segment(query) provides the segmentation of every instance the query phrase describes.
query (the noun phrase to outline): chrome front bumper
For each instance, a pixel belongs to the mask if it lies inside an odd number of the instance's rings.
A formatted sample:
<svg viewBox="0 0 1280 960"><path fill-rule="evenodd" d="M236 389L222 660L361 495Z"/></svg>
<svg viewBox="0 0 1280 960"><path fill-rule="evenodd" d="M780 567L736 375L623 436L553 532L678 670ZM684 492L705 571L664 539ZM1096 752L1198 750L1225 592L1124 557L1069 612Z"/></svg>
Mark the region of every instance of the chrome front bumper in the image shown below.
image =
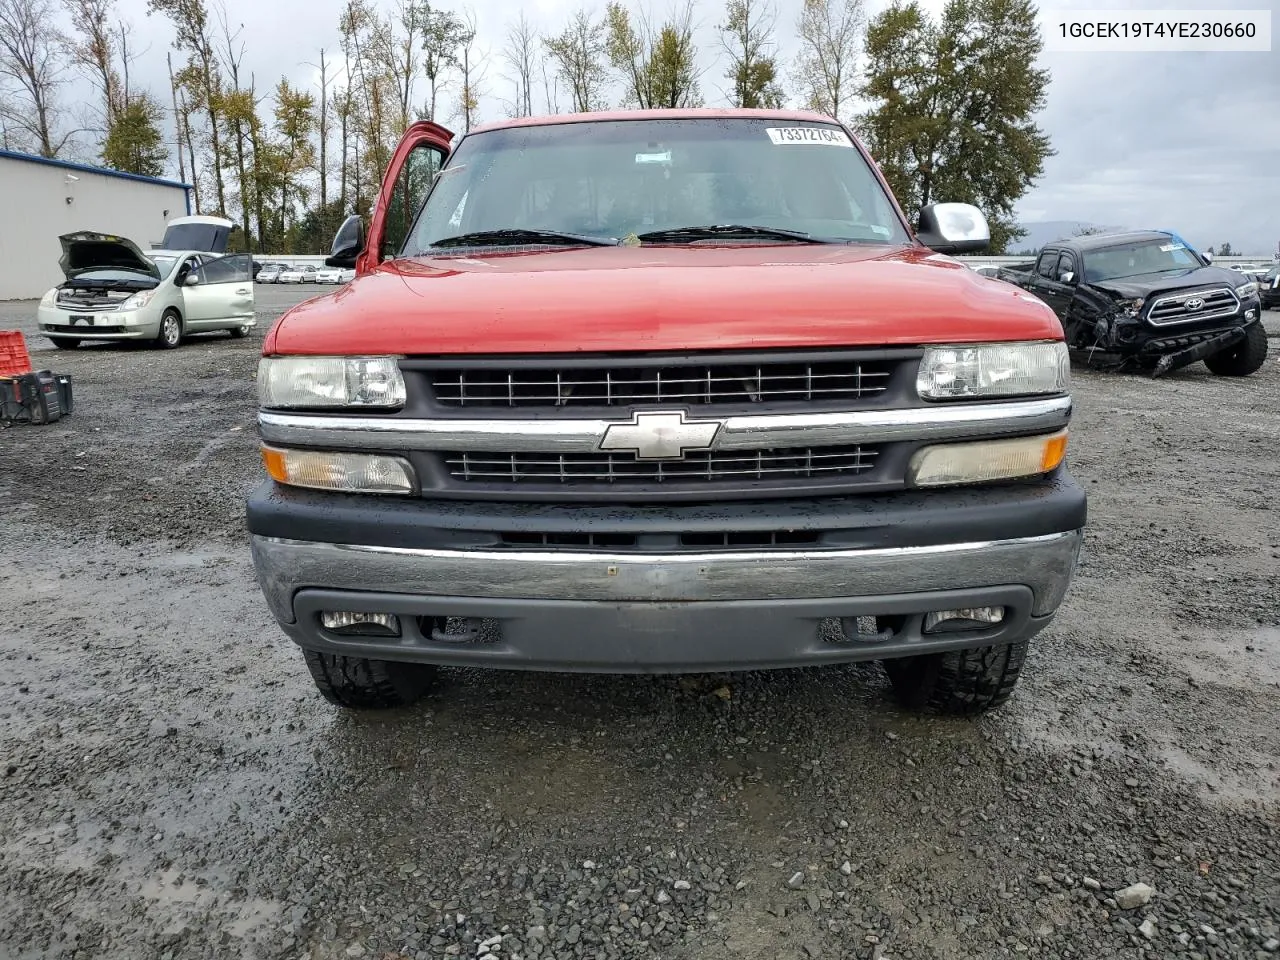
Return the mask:
<svg viewBox="0 0 1280 960"><path fill-rule="evenodd" d="M463 551L341 545L253 536L252 549L261 585L274 615L300 646L377 658L532 669L628 671L728 670L905 656L962 646L1013 642L1034 634L1048 622L1071 582L1081 542L1081 530L1028 538L903 548L649 555L548 551ZM339 636L320 626L320 610L358 610L396 613L405 625L404 636L392 639ZM987 605L1005 606L1005 623L978 633L922 635L920 622L928 611ZM821 620L864 616L895 617L902 624L894 638L882 643L832 642L819 636ZM464 617L497 620L498 636L483 643L438 642L421 624L424 617Z"/></svg>

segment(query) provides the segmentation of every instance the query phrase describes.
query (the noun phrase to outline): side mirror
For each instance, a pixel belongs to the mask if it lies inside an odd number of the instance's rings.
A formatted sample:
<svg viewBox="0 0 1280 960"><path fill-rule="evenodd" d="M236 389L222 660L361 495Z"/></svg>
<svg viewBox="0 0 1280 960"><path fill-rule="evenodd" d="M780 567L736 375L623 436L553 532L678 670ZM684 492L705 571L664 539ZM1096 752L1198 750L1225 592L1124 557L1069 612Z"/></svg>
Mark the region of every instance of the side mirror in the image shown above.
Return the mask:
<svg viewBox="0 0 1280 960"><path fill-rule="evenodd" d="M986 249L990 242L989 228L985 217L977 207L964 203L939 203L925 206L921 211L917 231L918 238L924 245L937 252L947 254L978 252Z"/></svg>
<svg viewBox="0 0 1280 960"><path fill-rule="evenodd" d="M1214 257L1213 253L1205 252L1202 256L1206 264L1212 264Z"/></svg>
<svg viewBox="0 0 1280 960"><path fill-rule="evenodd" d="M356 214L345 219L337 231L331 247L331 254L325 261L325 266L344 268L354 267L358 256L363 252L365 245L365 229L363 219Z"/></svg>
<svg viewBox="0 0 1280 960"><path fill-rule="evenodd" d="M200 284L200 278L194 271L186 276L183 282L185 286L194 286Z"/></svg>
<svg viewBox="0 0 1280 960"><path fill-rule="evenodd" d="M1075 276L1074 272L1069 270L1060 272L1059 281L1063 283L1069 284L1074 282Z"/></svg>

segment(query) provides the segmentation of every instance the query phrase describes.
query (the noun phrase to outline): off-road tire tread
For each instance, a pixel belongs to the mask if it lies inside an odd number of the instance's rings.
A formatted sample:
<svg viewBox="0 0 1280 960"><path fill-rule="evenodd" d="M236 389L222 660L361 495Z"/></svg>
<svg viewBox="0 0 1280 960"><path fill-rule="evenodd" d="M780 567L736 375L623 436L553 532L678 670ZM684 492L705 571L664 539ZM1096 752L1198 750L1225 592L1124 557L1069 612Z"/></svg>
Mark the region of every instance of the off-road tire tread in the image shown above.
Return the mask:
<svg viewBox="0 0 1280 960"><path fill-rule="evenodd" d="M410 706L421 698L435 675L435 667L423 664L391 662L304 650L303 655L316 686L324 697L333 704L352 709L390 709Z"/></svg>
<svg viewBox="0 0 1280 960"><path fill-rule="evenodd" d="M1025 662L1029 641L1025 640L1006 645L980 647L888 661L883 664L892 682L895 696L902 705L910 709L955 715L975 715L1003 705L1012 695Z"/></svg>
<svg viewBox="0 0 1280 960"><path fill-rule="evenodd" d="M1205 359L1205 364L1212 373L1219 376L1243 377L1255 373L1265 362L1268 350L1267 335L1262 323L1256 320L1247 330L1245 339L1229 348Z"/></svg>

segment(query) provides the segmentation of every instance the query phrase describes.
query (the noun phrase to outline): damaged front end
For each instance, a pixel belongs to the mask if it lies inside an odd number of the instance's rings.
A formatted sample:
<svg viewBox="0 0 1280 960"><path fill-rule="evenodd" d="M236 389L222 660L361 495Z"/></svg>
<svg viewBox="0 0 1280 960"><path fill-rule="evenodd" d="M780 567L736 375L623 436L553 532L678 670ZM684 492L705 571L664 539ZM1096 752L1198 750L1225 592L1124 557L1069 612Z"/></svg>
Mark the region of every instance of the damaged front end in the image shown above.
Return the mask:
<svg viewBox="0 0 1280 960"><path fill-rule="evenodd" d="M1203 297L1192 292L1155 299L1126 297L1096 286L1094 302L1103 305L1093 320L1078 325L1071 346L1077 359L1092 369L1115 371L1135 370L1157 377L1209 358L1236 345L1245 339L1248 326L1257 320L1256 312L1243 309L1244 305L1227 291L1223 291L1231 300L1215 292ZM1161 309L1180 309L1185 313L1160 325L1150 320L1154 310ZM1209 299L1216 294L1218 301Z"/></svg>

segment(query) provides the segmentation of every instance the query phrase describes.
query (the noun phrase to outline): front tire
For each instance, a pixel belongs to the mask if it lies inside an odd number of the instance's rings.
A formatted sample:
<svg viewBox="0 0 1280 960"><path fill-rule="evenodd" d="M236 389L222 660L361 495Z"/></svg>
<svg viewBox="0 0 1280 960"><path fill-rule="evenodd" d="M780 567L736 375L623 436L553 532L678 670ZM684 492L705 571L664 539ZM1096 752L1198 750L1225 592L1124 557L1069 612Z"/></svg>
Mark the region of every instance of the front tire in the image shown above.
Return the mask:
<svg viewBox="0 0 1280 960"><path fill-rule="evenodd" d="M233 328L228 331L232 339L240 339L245 338L249 333L251 328L248 324Z"/></svg>
<svg viewBox="0 0 1280 960"><path fill-rule="evenodd" d="M53 344L56 349L74 350L79 347L82 341L77 338L55 337L47 337Z"/></svg>
<svg viewBox="0 0 1280 960"><path fill-rule="evenodd" d="M1259 370L1265 361L1268 349L1266 332L1261 322L1257 321L1248 328L1245 339L1227 349L1207 358L1204 363L1214 375L1238 377L1248 376Z"/></svg>
<svg viewBox="0 0 1280 960"><path fill-rule="evenodd" d="M319 691L330 703L352 709L385 709L407 707L419 701L435 678L437 671L433 665L378 660L323 653L311 650L303 650L305 662Z"/></svg>
<svg viewBox="0 0 1280 960"><path fill-rule="evenodd" d="M181 319L176 311L168 310L162 317L159 331L154 342L156 346L162 349L174 349L181 343L182 335L182 326Z"/></svg>
<svg viewBox="0 0 1280 960"><path fill-rule="evenodd" d="M1028 639L1005 645L980 647L885 661L884 665L899 704L909 709L956 715L975 715L1003 705L1011 696L1021 672L1029 645Z"/></svg>

